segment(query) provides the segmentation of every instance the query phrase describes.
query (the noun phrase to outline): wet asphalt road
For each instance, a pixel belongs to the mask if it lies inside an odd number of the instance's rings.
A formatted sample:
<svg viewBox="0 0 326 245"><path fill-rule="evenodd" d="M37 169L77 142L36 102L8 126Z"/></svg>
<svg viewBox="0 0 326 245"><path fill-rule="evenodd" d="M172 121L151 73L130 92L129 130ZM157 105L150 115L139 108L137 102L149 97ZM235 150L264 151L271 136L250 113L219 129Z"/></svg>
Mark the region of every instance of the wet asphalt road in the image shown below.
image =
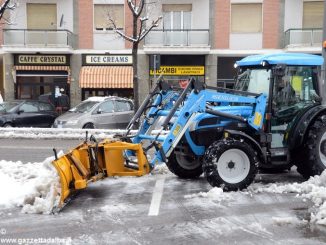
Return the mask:
<svg viewBox="0 0 326 245"><path fill-rule="evenodd" d="M283 244L326 244L326 227L314 225L301 220L309 220L313 205L308 201L304 201L293 193L281 194L243 192L230 194L226 199L218 200L196 197L186 199L186 195L209 191L211 188L202 177L197 180L182 180L169 173L133 178L113 178L98 182L76 195L73 199L59 214L53 215L21 214L20 208L0 209L0 243L5 244L6 238L23 239L56 239L54 245L64 241L68 244ZM65 150L77 144L77 140L30 140L0 139L0 159L27 162L38 162L51 155L53 146L60 150ZM256 181L260 183L281 182L300 182L304 180L294 171L277 175L263 174L257 176ZM158 183L161 184L162 198L159 203L157 213L153 215L149 215L154 194L159 192Z"/></svg>

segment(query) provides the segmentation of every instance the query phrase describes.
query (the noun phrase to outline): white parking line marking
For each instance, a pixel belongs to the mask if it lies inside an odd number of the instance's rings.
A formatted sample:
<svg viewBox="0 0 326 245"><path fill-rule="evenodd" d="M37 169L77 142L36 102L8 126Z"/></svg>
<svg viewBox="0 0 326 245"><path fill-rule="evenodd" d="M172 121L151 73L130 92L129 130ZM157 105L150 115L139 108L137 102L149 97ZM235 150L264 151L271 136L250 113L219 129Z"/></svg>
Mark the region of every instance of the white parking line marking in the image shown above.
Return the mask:
<svg viewBox="0 0 326 245"><path fill-rule="evenodd" d="M150 207L149 210L148 216L157 216L159 213L160 205L163 193L165 177L159 178L156 182L153 192L153 194Z"/></svg>

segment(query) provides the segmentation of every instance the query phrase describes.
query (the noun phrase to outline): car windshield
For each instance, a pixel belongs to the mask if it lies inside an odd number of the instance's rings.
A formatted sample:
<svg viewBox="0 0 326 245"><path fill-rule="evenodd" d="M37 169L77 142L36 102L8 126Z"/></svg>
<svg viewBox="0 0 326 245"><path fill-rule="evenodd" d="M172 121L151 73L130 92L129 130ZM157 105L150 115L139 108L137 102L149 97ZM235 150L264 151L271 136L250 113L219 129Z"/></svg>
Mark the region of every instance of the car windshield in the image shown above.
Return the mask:
<svg viewBox="0 0 326 245"><path fill-rule="evenodd" d="M81 103L75 107L72 108L68 111L71 112L77 112L82 113L89 112L95 105L99 103L98 101L85 101Z"/></svg>
<svg viewBox="0 0 326 245"><path fill-rule="evenodd" d="M9 112L13 110L16 106L20 104L21 103L15 102L4 102L0 104L0 111L3 112Z"/></svg>
<svg viewBox="0 0 326 245"><path fill-rule="evenodd" d="M269 86L270 82L271 70L261 69L247 69L247 70L239 75L236 83L234 88L237 90L245 91L259 94L263 93L268 96L269 92Z"/></svg>

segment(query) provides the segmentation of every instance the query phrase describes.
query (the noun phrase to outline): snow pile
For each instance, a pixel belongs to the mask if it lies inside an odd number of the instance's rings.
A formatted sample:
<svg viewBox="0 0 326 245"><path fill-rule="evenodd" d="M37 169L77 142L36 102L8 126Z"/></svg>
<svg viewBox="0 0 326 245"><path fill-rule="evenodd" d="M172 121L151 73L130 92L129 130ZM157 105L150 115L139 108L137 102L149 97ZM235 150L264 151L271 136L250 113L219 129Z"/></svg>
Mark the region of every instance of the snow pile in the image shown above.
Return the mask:
<svg viewBox="0 0 326 245"><path fill-rule="evenodd" d="M267 186L254 185L250 188L253 192L257 193L261 192L278 193L298 193L298 197L307 198L311 200L314 204L316 209L315 213L311 213L311 222L322 225L326 225L326 170L320 176L316 176L312 177L308 180L302 183L282 184L271 184Z"/></svg>
<svg viewBox="0 0 326 245"><path fill-rule="evenodd" d="M163 163L161 164L156 164L154 168L151 172L152 175L162 175L171 173L167 166L165 166L167 165Z"/></svg>
<svg viewBox="0 0 326 245"><path fill-rule="evenodd" d="M219 202L224 201L228 201L234 199L232 198L232 194L231 192L227 193L224 193L222 188L215 187L213 188L207 192L200 192L195 194L187 195L184 196L186 199L199 197L206 198L210 199L210 200Z"/></svg>
<svg viewBox="0 0 326 245"><path fill-rule="evenodd" d="M33 139L37 138L38 139L42 138L43 139L84 139L86 135L86 131L88 131L88 136L93 135L98 139L112 138L114 134L115 135L121 135L126 131L117 129L116 130L100 129L77 129L67 128L63 129L55 128L0 128L0 138L16 138ZM135 131L131 132L132 133Z"/></svg>
<svg viewBox="0 0 326 245"><path fill-rule="evenodd" d="M307 221L305 220L300 220L296 217L272 217L273 223L280 226L284 225L293 224L298 224L298 225L307 223Z"/></svg>
<svg viewBox="0 0 326 245"><path fill-rule="evenodd" d="M59 178L55 169L50 162L55 159L52 156L39 163L31 163L23 164L21 161L15 162L0 160L0 205L9 208L13 206L22 206L22 213L40 213L49 214L52 210L54 206L58 204L59 200L60 186Z"/></svg>

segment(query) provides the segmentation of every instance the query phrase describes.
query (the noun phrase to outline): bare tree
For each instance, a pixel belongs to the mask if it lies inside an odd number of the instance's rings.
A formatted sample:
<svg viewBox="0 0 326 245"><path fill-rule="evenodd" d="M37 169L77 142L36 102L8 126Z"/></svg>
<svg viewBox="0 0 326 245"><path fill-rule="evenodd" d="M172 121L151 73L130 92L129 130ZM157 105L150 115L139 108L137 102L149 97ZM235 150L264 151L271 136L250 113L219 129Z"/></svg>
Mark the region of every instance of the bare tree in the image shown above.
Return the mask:
<svg viewBox="0 0 326 245"><path fill-rule="evenodd" d="M138 92L139 87L138 74L138 50L139 44L145 37L153 28L158 26L159 22L162 18L162 15L155 20L148 26L146 26L146 22L150 18L147 16L141 16L145 5L145 0L127 0L128 7L132 13L133 19L132 28L133 26L132 32L132 36L128 36L127 34L122 32L123 31L118 30L114 20L113 20L109 14L109 19L113 26L116 33L126 40L132 43L132 47L133 69L133 83L134 99L134 103L135 111L137 111L139 107L139 96Z"/></svg>
<svg viewBox="0 0 326 245"><path fill-rule="evenodd" d="M3 16L7 9L8 10L14 10L16 8L16 4L15 3L11 5L10 6L10 1L12 0L5 0L1 6L0 9L0 20L4 19L7 24L11 24L9 20L4 18L4 16Z"/></svg>

